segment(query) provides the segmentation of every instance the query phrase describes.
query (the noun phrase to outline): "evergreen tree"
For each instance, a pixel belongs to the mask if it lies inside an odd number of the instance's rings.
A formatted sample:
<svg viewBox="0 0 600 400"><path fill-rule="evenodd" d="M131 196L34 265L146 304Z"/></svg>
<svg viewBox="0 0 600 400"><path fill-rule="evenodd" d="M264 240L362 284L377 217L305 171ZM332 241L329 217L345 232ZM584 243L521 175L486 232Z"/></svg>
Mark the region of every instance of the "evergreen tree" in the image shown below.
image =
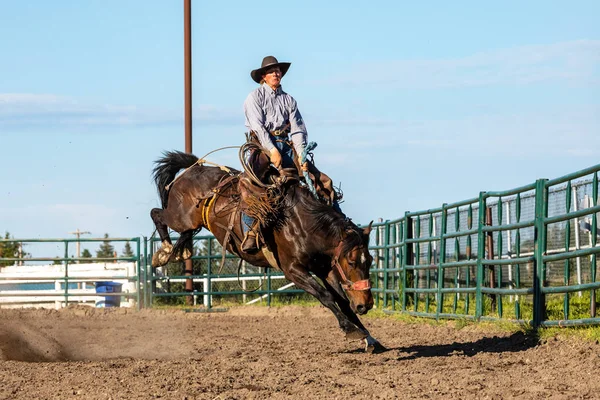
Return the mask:
<svg viewBox="0 0 600 400"><path fill-rule="evenodd" d="M129 242L126 242L124 246L124 248L122 254L123 257L134 257L135 255L133 251Z"/></svg>
<svg viewBox="0 0 600 400"><path fill-rule="evenodd" d="M28 254L20 250L20 246L19 242L14 242L0 242L0 258L16 258L21 257L23 258ZM16 263L13 261L0 261L0 266L12 265ZM5 232L3 239L11 239L11 236L9 232Z"/></svg>
<svg viewBox="0 0 600 400"><path fill-rule="evenodd" d="M81 253L81 258L92 258L92 254L91 253L88 249L84 249Z"/></svg>
<svg viewBox="0 0 600 400"><path fill-rule="evenodd" d="M114 246L110 244L110 240L105 240L101 245L100 244L99 250L96 251L96 257L99 258L113 258L114 256ZM105 239L107 239L109 236L107 232L104 236Z"/></svg>

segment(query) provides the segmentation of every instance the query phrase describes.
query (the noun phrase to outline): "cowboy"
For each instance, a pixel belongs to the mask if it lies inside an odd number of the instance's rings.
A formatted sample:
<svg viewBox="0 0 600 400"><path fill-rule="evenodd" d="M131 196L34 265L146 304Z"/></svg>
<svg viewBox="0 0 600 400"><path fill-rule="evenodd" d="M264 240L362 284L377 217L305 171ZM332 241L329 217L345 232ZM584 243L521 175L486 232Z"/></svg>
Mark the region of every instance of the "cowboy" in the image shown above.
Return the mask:
<svg viewBox="0 0 600 400"><path fill-rule="evenodd" d="M287 62L279 62L274 56L268 56L263 59L261 67L250 72L252 79L260 85L257 89L253 90L244 102L245 124L248 129L256 134L261 144L269 153L273 165L278 168L288 168L295 167L293 151L286 140L278 139L290 139L300 159L306 145L307 134L305 125L297 106L296 100L281 89L281 80L288 70L291 64ZM302 169L307 169L306 162Z"/></svg>
<svg viewBox="0 0 600 400"><path fill-rule="evenodd" d="M261 67L251 71L250 76L260 86L251 92L244 102L245 124L249 131L255 135L263 148L269 153L271 162L282 174L287 169L307 171L316 183L324 198L329 198L331 204L339 211L337 203L338 195L333 188L331 180L327 175L319 171L313 163L306 161L302 164L302 158L307 142L307 135L306 128L295 99L281 89L281 80L292 64L288 62L279 62L274 56L266 56L262 61ZM257 243L255 221L243 212L242 218L245 235L241 246L243 251L249 253L256 252L258 248Z"/></svg>
<svg viewBox="0 0 600 400"><path fill-rule="evenodd" d="M281 89L281 80L292 64L288 62L279 62L274 56L266 56L262 61L261 67L250 72L251 78L261 86L251 92L244 102L245 124L249 131L254 132L260 143L268 152L272 163L277 169L296 168L294 160L294 150L298 156L298 165L304 170L308 170L308 163L301 164L301 158L306 144L307 134L305 125L294 98ZM243 212L242 216L245 235L242 245L242 250L251 253L258 250L256 242L256 233L252 227L255 221ZM294 149L289 144L293 144Z"/></svg>

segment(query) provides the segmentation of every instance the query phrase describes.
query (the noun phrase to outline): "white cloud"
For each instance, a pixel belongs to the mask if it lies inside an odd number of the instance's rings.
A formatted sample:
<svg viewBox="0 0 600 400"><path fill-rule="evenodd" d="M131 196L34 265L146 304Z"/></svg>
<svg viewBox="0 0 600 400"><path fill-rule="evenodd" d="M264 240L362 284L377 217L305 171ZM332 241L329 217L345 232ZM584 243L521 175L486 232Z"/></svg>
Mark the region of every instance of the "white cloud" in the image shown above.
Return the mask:
<svg viewBox="0 0 600 400"><path fill-rule="evenodd" d="M341 74L329 83L361 85L365 84L375 84L408 89L430 89L501 85L524 85L547 81L564 81L573 84L600 84L600 40L578 40L544 45L533 45L483 52L460 58L438 59L385 61L360 65L352 70Z"/></svg>
<svg viewBox="0 0 600 400"><path fill-rule="evenodd" d="M328 132L326 145L331 148L343 149L349 160L361 155L386 154L390 152L406 151L415 155L438 151L450 154L485 154L497 156L548 156L568 154L572 156L589 157L600 153L600 106L574 107L548 106L537 110L525 109L518 113L498 113L468 116L450 119L438 119L403 121L398 121L392 127L357 127L351 132L340 130Z"/></svg>
<svg viewBox="0 0 600 400"><path fill-rule="evenodd" d="M50 126L131 126L155 124L171 124L183 122L183 111L164 108L142 107L131 105L95 104L75 98L46 94L18 93L0 93L0 127L21 128L25 127ZM206 105L201 105L194 108L193 113L195 122L219 124L228 124L239 123L241 118L238 112Z"/></svg>

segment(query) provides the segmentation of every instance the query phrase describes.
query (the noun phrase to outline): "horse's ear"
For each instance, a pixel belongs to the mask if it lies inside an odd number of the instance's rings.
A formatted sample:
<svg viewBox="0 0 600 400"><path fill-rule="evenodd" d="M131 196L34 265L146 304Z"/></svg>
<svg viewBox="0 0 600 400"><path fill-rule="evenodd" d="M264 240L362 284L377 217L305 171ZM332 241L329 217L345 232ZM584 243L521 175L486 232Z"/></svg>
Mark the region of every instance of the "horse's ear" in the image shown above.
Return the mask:
<svg viewBox="0 0 600 400"><path fill-rule="evenodd" d="M367 225L369 226L363 229L363 234L367 236L369 235L372 229L372 227L373 221L371 221L369 225Z"/></svg>

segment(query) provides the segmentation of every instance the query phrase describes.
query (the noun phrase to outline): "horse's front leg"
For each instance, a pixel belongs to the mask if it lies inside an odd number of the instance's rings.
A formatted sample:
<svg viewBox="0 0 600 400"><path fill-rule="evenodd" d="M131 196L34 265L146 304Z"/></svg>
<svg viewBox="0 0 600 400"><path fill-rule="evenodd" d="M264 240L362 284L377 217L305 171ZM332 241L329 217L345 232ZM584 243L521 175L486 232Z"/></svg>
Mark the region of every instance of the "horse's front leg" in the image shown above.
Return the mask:
<svg viewBox="0 0 600 400"><path fill-rule="evenodd" d="M303 266L296 264L291 266L285 273L286 277L298 287L304 290L316 298L326 307L331 310L338 320L340 328L346 334L346 338L358 340L367 338L369 335L368 331L362 325L358 319L351 320L346 313L342 312L338 306L335 299L334 294L318 283Z"/></svg>
<svg viewBox="0 0 600 400"><path fill-rule="evenodd" d="M375 338L371 336L368 330L364 326L354 311L351 309L349 301L345 295L337 277L330 273L326 279L322 279L324 285L332 294L336 302L342 313L356 325L365 332L368 334L364 339L365 345L365 351L369 353L375 353L385 351L385 347L378 342Z"/></svg>

